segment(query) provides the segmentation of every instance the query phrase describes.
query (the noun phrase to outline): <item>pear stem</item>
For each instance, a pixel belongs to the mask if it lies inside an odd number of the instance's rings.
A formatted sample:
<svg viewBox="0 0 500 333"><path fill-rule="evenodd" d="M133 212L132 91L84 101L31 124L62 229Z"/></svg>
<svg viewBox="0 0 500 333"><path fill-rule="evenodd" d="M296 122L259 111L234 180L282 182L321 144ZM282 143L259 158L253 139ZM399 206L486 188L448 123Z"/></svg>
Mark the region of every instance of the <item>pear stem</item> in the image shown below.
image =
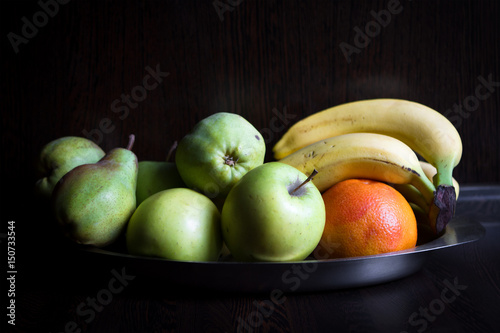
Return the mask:
<svg viewBox="0 0 500 333"><path fill-rule="evenodd" d="M131 150L135 141L135 136L136 135L133 134L129 135L129 140L128 144L126 148L127 150Z"/></svg>
<svg viewBox="0 0 500 333"><path fill-rule="evenodd" d="M177 148L178 142L176 141L175 140L171 147L167 155L166 162L170 161L170 159L174 151Z"/></svg>
<svg viewBox="0 0 500 333"><path fill-rule="evenodd" d="M292 191L291 190L290 195L294 193L298 190L303 186L313 179L313 178L318 172L315 168L312 172L304 182L303 182Z"/></svg>

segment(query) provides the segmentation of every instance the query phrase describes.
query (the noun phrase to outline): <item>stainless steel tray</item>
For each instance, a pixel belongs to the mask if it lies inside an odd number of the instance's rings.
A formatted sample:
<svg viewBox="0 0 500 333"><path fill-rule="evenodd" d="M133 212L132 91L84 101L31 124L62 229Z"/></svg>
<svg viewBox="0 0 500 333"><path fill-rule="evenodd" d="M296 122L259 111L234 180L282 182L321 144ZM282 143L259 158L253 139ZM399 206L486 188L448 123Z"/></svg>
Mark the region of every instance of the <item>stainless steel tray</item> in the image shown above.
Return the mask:
<svg viewBox="0 0 500 333"><path fill-rule="evenodd" d="M83 248L87 253L117 262L136 273L160 279L170 286L207 289L234 292L274 292L277 296L282 292L296 292L328 290L358 287L382 283L405 277L414 273L421 269L429 252L478 240L484 235L485 230L481 224L471 218L457 216L448 225L445 233L440 237L430 242L408 250L370 256L342 259L320 260L308 260L296 262L267 263L249 263L225 261L219 262L183 262L154 258L140 257L91 247Z"/></svg>

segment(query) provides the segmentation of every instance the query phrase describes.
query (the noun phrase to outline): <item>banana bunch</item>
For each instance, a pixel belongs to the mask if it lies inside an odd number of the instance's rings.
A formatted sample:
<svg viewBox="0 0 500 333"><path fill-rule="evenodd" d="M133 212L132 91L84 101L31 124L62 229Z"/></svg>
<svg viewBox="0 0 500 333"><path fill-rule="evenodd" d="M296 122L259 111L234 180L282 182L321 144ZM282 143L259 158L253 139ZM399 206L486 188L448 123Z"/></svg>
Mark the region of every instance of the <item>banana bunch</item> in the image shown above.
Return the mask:
<svg viewBox="0 0 500 333"><path fill-rule="evenodd" d="M403 195L409 203L413 204L419 208L424 211L428 211L430 207L423 196L421 192L411 184L394 184L390 184ZM429 180L432 180L437 172L436 168L430 164L424 161L419 161L422 169L424 173ZM459 193L459 184L454 177L452 179L453 186L455 190L456 199L458 199Z"/></svg>
<svg viewBox="0 0 500 333"><path fill-rule="evenodd" d="M324 191L340 181L351 178L367 178L395 184L407 199L427 214L431 228L436 234L440 234L454 214L459 185L452 177L453 168L459 163L462 153L462 144L460 136L453 125L446 118L436 111L424 105L410 101L394 99L373 99L342 104L314 114L294 124L273 147L274 157L281 162L292 165L308 175L315 169L319 172L313 180L320 191ZM423 163L418 159L417 154L423 158L429 163Z"/></svg>
<svg viewBox="0 0 500 333"><path fill-rule="evenodd" d="M420 191L411 184L394 184L389 184L401 193L409 203L416 217L419 224L419 232L425 233L419 239L424 242L431 240L435 234L428 214L430 207ZM435 167L428 163L420 160L420 165L426 176L430 180L432 180L437 171ZM453 187L455 190L456 199L458 199L459 193L459 183L452 177Z"/></svg>

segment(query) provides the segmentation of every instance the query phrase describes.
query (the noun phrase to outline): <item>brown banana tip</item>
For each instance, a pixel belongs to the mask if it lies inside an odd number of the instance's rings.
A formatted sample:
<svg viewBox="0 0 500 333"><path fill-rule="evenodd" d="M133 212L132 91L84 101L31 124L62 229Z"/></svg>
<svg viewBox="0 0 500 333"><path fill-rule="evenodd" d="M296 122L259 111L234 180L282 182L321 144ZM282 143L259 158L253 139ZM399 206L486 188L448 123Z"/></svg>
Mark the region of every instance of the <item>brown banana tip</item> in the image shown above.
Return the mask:
<svg viewBox="0 0 500 333"><path fill-rule="evenodd" d="M430 217L431 221L434 225L434 230L438 235L444 232L447 225L454 216L456 207L456 195L455 190L453 186L445 185L439 185L436 190L433 203L430 212Z"/></svg>

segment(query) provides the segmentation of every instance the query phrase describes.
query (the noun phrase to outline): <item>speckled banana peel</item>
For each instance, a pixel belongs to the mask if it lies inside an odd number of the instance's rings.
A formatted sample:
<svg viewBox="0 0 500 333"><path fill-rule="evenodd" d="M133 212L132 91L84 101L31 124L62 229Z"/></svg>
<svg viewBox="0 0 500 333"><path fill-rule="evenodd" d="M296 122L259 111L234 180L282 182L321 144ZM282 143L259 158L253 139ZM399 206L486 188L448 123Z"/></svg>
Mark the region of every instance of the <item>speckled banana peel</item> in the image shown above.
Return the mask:
<svg viewBox="0 0 500 333"><path fill-rule="evenodd" d="M454 216L456 204L456 196L452 174L454 167L459 163L462 153L462 142L459 134L451 122L445 117L435 110L419 103L400 99L372 99L352 102L339 105L314 114L294 124L273 147L274 157L278 160L282 159L300 149L319 141L336 136L359 132L383 134L397 139L403 142L438 170L432 180L435 186L434 199L430 207L429 215L436 233L443 232L447 224Z"/></svg>
<svg viewBox="0 0 500 333"><path fill-rule="evenodd" d="M425 175L417 156L411 148L401 141L390 136L372 133L350 133L325 139L298 150L279 161L293 166L304 173L309 175L315 168L319 173L314 177L313 182L322 193L337 183L346 179L361 178L371 179L394 184L409 184L415 187L421 195L426 206L431 226L435 233L441 233L448 221L444 222L440 220L444 215L435 213L445 213L447 207L435 207L437 190L431 180ZM447 219L450 214L445 214Z"/></svg>
<svg viewBox="0 0 500 333"><path fill-rule="evenodd" d="M397 184L411 184L417 188L427 202L431 203L435 189L431 181L426 177L415 154L406 144L392 137L384 135L371 133L351 133L322 140L297 151L280 160L280 162L291 165L306 174L310 174L315 168L319 173L314 177L313 182L322 193L340 181L355 178L364 178Z"/></svg>
<svg viewBox="0 0 500 333"><path fill-rule="evenodd" d="M412 101L397 99L369 99L342 104L313 114L294 124L273 147L274 157L279 160L302 148L321 140L340 135L359 132L367 132L387 135L401 140L433 166L438 169L433 181L435 185L452 186L452 170L459 163L462 153L462 142L459 134L451 122L437 111L424 105Z"/></svg>

